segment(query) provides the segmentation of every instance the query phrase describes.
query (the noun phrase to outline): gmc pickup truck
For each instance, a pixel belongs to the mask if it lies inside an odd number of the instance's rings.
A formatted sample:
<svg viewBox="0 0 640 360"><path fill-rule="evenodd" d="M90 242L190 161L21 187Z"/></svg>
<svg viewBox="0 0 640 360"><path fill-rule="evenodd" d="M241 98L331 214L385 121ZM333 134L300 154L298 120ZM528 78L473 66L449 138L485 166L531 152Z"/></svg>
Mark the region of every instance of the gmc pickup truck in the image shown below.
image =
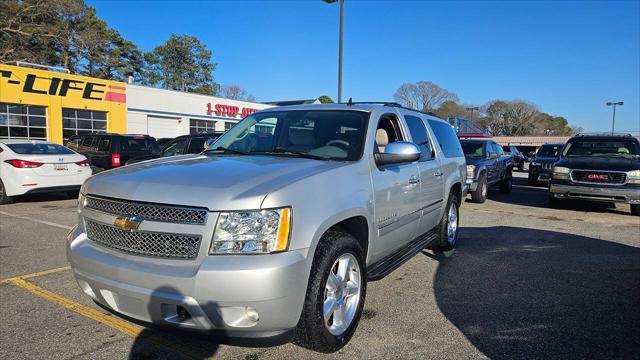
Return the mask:
<svg viewBox="0 0 640 360"><path fill-rule="evenodd" d="M460 141L466 158L467 166L467 182L473 203L484 203L487 197L489 186L498 185L502 193L510 193L512 189L513 156L505 154L501 146L491 140L485 139L466 139Z"/></svg>
<svg viewBox="0 0 640 360"><path fill-rule="evenodd" d="M368 281L382 278L428 246L438 252L455 247L459 229L459 207L466 194L466 164L460 144L450 125L441 119L394 104L349 103L342 104L307 105L271 108L249 115L219 139L213 148L200 153L146 161L97 174L83 184L79 200L79 224L67 235L67 255L80 288L95 301L119 314L138 320L182 328L224 334L225 338L257 339L277 343L293 339L299 345L321 352L335 352L353 336L363 309Z"/></svg>

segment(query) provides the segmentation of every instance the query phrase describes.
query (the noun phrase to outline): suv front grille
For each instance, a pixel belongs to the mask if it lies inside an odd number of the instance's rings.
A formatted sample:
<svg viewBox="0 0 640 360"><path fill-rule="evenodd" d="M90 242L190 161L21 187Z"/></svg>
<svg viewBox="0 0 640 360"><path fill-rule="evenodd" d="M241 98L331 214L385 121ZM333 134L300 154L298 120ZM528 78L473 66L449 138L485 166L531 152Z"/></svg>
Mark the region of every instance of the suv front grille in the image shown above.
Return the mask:
<svg viewBox="0 0 640 360"><path fill-rule="evenodd" d="M571 173L572 180L575 182L589 183L612 184L624 184L626 179L626 174L621 172L596 171L582 170L572 170Z"/></svg>
<svg viewBox="0 0 640 360"><path fill-rule="evenodd" d="M190 235L161 233L141 231L124 231L110 225L86 219L85 224L87 236L90 240L102 246L133 255L161 258L180 259L194 259L198 254L200 242L200 237L196 235Z"/></svg>
<svg viewBox="0 0 640 360"><path fill-rule="evenodd" d="M118 216L142 216L145 220L154 221L175 223L198 224L205 224L207 216L207 210L176 206L150 204L146 203L117 200L102 198L91 196L86 196L86 207L91 209Z"/></svg>

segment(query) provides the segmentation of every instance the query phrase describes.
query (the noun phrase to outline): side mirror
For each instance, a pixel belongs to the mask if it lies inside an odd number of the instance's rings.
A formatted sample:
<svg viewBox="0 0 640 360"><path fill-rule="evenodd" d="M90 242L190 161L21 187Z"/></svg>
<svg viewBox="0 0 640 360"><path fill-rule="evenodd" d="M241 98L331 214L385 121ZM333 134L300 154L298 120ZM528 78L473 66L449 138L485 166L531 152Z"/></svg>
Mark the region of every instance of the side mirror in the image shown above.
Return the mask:
<svg viewBox="0 0 640 360"><path fill-rule="evenodd" d="M411 142L398 141L388 144L385 148L385 152L375 154L375 160L377 165L381 166L389 164L406 163L417 161L421 155L421 150L417 145Z"/></svg>
<svg viewBox="0 0 640 360"><path fill-rule="evenodd" d="M497 159L498 157L498 153L494 152L491 152L489 158L492 159Z"/></svg>

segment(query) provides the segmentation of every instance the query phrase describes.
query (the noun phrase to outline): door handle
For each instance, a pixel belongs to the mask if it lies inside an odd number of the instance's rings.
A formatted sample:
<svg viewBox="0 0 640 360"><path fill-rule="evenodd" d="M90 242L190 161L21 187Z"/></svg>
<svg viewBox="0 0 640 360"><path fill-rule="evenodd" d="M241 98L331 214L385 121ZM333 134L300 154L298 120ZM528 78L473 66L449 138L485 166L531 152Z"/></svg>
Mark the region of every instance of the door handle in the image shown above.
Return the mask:
<svg viewBox="0 0 640 360"><path fill-rule="evenodd" d="M437 177L439 177L443 176L443 172L439 171L438 171L433 174Z"/></svg>
<svg viewBox="0 0 640 360"><path fill-rule="evenodd" d="M420 182L420 178L415 175L413 175L409 178L408 183L411 184L416 184Z"/></svg>

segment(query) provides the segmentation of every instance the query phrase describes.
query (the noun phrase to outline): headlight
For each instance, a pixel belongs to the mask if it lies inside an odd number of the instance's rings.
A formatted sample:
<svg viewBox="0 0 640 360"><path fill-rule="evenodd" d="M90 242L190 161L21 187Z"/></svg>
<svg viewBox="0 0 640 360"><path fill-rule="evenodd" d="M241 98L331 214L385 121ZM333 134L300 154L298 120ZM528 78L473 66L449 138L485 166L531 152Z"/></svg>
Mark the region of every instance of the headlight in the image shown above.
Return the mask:
<svg viewBox="0 0 640 360"><path fill-rule="evenodd" d="M532 166L540 166L541 164L542 163L535 161L533 161L529 164Z"/></svg>
<svg viewBox="0 0 640 360"><path fill-rule="evenodd" d="M570 169L565 167L559 166L554 166L552 171L552 175L553 179L566 180L570 179L569 178Z"/></svg>
<svg viewBox="0 0 640 360"><path fill-rule="evenodd" d="M635 170L628 172L627 176L628 178L628 183L635 184L640 184L640 170Z"/></svg>
<svg viewBox="0 0 640 360"><path fill-rule="evenodd" d="M285 251L288 249L291 224L291 208L282 208L280 209L270 209L255 211L223 212L219 215L209 252L210 255L219 254L262 254Z"/></svg>
<svg viewBox="0 0 640 360"><path fill-rule="evenodd" d="M467 180L470 180L474 178L475 174L475 165L467 165L466 167L467 177L466 175Z"/></svg>

